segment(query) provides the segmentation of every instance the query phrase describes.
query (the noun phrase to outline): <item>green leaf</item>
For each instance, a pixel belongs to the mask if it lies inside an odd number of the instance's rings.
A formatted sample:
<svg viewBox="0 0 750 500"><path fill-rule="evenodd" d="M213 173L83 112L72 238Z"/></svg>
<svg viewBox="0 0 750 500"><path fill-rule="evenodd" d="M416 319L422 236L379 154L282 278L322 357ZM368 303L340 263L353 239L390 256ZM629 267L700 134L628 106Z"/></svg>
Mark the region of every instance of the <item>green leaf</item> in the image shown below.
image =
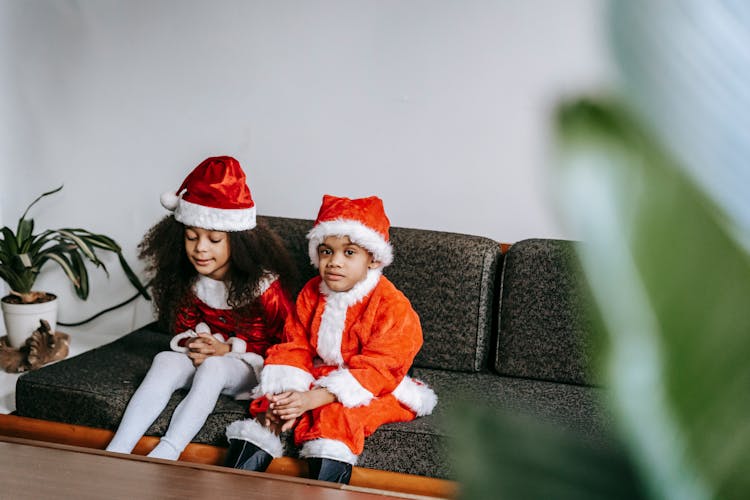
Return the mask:
<svg viewBox="0 0 750 500"><path fill-rule="evenodd" d="M31 244L32 240L32 235L34 224L33 219L22 219L19 223L16 235L18 246L21 252L27 252Z"/></svg>
<svg viewBox="0 0 750 500"><path fill-rule="evenodd" d="M121 252L121 247L111 238L101 234L95 234L83 229L66 229L63 231L68 231L73 233L84 239L93 246L114 252Z"/></svg>
<svg viewBox="0 0 750 500"><path fill-rule="evenodd" d="M629 440L656 496L664 498L750 498L750 417L750 315L745 313L750 294L750 258L728 231L724 214L683 173L641 125L619 104L581 101L560 109L559 122L561 145L561 183L567 216L586 241L581 258L609 334L608 379Z"/></svg>
<svg viewBox="0 0 750 500"><path fill-rule="evenodd" d="M50 253L45 255L45 260L50 259L58 263L65 273L66 275L73 285L77 294L81 298L85 300L86 296L81 296L81 282L79 276L77 275L72 263L63 255L55 253Z"/></svg>
<svg viewBox="0 0 750 500"><path fill-rule="evenodd" d="M46 192L42 194L33 201L26 209L19 220L19 228L22 221L25 219L28 212L38 201L45 197L58 192L63 188L63 184L61 186L53 190Z"/></svg>
<svg viewBox="0 0 750 500"><path fill-rule="evenodd" d="M18 253L18 247L16 239L11 229L6 226L1 229L0 232L2 232L4 239L4 244L6 249L9 256L14 255Z"/></svg>
<svg viewBox="0 0 750 500"><path fill-rule="evenodd" d="M85 239L80 237L72 232L64 230L59 230L56 232L66 240L73 242L83 253L90 261L98 265L100 264L100 262L94 251L88 244Z"/></svg>
<svg viewBox="0 0 750 500"><path fill-rule="evenodd" d="M42 251L45 246L51 243L56 241L57 236L55 232L50 230L45 230L44 232L34 236L27 252L34 255Z"/></svg>
<svg viewBox="0 0 750 500"><path fill-rule="evenodd" d="M84 300L89 296L89 276L84 261L78 252L73 251L69 253L70 260L72 269L78 277L78 286L76 288L77 295Z"/></svg>
<svg viewBox="0 0 750 500"><path fill-rule="evenodd" d="M141 284L141 283L137 276L130 267L125 259L122 254L118 252L117 254L120 262L121 266L132 285L139 291L143 298L147 300L151 300L150 296L145 286Z"/></svg>

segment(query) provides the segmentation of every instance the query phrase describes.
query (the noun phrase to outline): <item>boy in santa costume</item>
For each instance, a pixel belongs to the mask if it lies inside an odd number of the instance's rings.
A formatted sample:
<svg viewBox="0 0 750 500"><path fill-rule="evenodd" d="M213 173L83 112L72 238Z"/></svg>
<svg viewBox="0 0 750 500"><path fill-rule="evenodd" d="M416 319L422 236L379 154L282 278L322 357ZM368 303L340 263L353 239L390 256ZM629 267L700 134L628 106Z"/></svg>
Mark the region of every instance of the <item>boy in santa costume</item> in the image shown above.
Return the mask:
<svg viewBox="0 0 750 500"><path fill-rule="evenodd" d="M381 272L393 260L393 252L389 240L389 221L379 198L348 199L325 195L313 228L308 234L310 259L320 274L308 282L298 296L295 313L288 317L284 330L285 342L269 348L256 395L263 395L252 402L250 412L256 418L233 422L226 429L230 444L226 465L242 469L264 471L273 459L284 454L278 433L294 428L294 439L302 457L307 459L311 478L342 483L349 483L352 467L363 450L365 438L385 423L410 421L418 416L430 414L437 402L437 396L428 386L406 375L423 342L419 318L408 300Z"/></svg>

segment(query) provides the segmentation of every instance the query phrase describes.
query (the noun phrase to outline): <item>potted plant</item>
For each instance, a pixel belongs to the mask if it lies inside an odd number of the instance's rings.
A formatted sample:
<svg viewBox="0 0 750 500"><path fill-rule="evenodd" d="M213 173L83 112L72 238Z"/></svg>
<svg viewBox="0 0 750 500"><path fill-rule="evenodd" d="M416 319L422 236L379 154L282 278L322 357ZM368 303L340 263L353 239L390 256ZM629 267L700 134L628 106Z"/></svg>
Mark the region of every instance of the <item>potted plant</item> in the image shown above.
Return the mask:
<svg viewBox="0 0 750 500"><path fill-rule="evenodd" d="M15 233L8 227L2 227L0 238L0 277L9 285L11 292L0 301L2 308L9 344L18 349L39 325L41 319L46 319L54 333L56 323L57 297L51 293L32 290L36 279L44 264L50 261L59 265L73 285L78 297L85 300L89 294L89 277L85 264L87 260L107 272L105 265L98 257L97 249L116 253L120 264L128 279L144 298L150 298L146 289L132 270L123 256L120 246L111 238L79 228L67 228L34 233L34 220L26 217L29 211L40 199L62 190L61 186L39 196L28 206L19 220Z"/></svg>

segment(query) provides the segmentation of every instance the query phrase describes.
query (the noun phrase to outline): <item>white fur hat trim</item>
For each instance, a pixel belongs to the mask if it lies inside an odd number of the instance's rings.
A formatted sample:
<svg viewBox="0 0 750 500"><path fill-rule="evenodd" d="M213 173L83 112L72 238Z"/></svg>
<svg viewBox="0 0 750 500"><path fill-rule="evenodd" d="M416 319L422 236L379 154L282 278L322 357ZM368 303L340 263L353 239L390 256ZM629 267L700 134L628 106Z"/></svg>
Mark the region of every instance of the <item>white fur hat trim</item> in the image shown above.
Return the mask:
<svg viewBox="0 0 750 500"><path fill-rule="evenodd" d="M318 246L329 236L348 236L351 242L357 244L373 254L374 259L384 267L393 262L393 251L391 245L381 234L358 221L347 219L337 219L318 223L306 234L309 241L308 249L311 262L315 267L319 267Z"/></svg>

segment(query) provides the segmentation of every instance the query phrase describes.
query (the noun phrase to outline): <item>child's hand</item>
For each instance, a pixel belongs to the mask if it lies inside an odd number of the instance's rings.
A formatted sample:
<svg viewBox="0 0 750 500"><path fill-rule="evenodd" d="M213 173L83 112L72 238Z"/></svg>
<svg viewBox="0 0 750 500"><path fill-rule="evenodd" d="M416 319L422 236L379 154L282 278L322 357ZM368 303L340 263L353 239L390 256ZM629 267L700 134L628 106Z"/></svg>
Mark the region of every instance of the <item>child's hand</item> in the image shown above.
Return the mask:
<svg viewBox="0 0 750 500"><path fill-rule="evenodd" d="M188 344L188 356L193 362L195 366L199 366L208 356L222 356L230 351L230 346L227 344L218 340L208 333L199 333L198 336L191 340Z"/></svg>
<svg viewBox="0 0 750 500"><path fill-rule="evenodd" d="M335 396L323 388L317 388L312 390L303 392L295 391L289 391L273 395L266 395L269 401L269 411L276 417L285 422L282 426L282 431L289 429L294 425L294 421L307 411L311 410L324 405L335 401Z"/></svg>
<svg viewBox="0 0 750 500"><path fill-rule="evenodd" d="M269 410L275 416L283 420L288 420L295 419L302 415L307 409L307 400L306 396L307 392L291 391L287 391L279 394L266 396L270 402L269 406Z"/></svg>
<svg viewBox="0 0 750 500"><path fill-rule="evenodd" d="M281 420L276 416L272 412L269 407L265 414L257 415L257 419L262 425L278 435L286 429L282 429L283 425Z"/></svg>

